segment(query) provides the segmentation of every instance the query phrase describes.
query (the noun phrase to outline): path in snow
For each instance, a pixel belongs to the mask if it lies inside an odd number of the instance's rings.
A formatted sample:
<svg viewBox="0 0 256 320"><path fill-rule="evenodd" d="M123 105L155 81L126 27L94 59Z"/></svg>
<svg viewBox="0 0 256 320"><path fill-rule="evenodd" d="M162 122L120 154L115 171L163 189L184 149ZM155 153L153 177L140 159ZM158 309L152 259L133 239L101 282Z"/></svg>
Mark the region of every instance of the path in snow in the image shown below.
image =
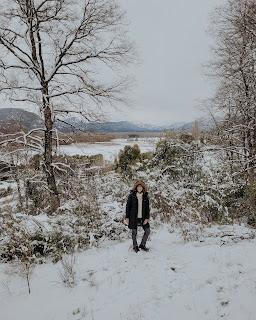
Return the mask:
<svg viewBox="0 0 256 320"><path fill-rule="evenodd" d="M175 233L169 233L167 227L163 226L159 229L152 231L148 245L151 249L150 253L143 252L135 253L131 250L130 241L120 243L108 241L102 248L93 248L77 255L77 285L72 289L65 288L60 281L59 274L59 265L49 264L38 266L35 271L31 283L32 295L27 294L24 280L14 275L9 275L3 272L10 269L5 265L1 265L0 284L0 300L1 320L76 320L89 319L100 320L105 319L114 320L127 319L196 320L214 320L218 319L247 320L255 320L256 304L256 269L255 240L245 240L235 244L228 244L221 246L220 238L206 238L204 242L195 242L184 244L183 240Z"/></svg>

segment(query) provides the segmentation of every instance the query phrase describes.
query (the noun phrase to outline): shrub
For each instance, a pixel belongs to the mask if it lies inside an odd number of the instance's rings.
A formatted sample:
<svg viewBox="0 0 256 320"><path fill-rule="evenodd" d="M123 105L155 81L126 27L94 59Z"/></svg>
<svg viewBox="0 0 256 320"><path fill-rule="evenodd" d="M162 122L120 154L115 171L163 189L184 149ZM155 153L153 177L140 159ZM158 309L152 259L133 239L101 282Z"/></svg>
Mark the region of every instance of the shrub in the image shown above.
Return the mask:
<svg viewBox="0 0 256 320"><path fill-rule="evenodd" d="M124 149L119 152L118 158L115 163L115 169L121 173L124 176L128 178L132 178L133 174L133 168L132 168L137 162L141 161L141 153L138 145L136 144L132 146L128 145L124 147Z"/></svg>

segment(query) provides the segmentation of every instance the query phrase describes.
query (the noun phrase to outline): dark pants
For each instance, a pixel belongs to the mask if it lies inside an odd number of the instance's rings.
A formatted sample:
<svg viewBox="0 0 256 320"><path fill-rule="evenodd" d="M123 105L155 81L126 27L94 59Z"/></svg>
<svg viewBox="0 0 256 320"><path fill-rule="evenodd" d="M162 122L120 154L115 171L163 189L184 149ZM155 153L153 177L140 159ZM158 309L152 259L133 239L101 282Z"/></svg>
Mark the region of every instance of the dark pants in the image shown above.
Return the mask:
<svg viewBox="0 0 256 320"><path fill-rule="evenodd" d="M150 227L149 223L148 223L144 225L142 224L142 220L141 218L137 218L137 226L142 226L144 230L143 239L142 237L141 245L145 246L150 233ZM136 229L132 229L132 235L133 245L134 247L138 245L137 242L137 227Z"/></svg>

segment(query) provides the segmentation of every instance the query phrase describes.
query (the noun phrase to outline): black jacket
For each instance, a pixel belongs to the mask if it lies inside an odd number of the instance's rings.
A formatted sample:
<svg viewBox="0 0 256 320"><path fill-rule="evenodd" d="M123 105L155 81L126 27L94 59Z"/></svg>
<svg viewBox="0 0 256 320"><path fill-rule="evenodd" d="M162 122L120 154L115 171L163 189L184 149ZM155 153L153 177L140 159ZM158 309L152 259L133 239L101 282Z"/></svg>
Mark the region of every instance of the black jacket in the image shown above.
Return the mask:
<svg viewBox="0 0 256 320"><path fill-rule="evenodd" d="M126 206L126 218L129 218L129 223L128 227L131 229L136 229L137 227L138 206L138 202L137 195L136 196L137 191L135 191L131 190L130 194L129 194ZM148 192L144 192L143 194L142 207L142 223L143 223L145 219L149 219L150 213L150 208L149 203Z"/></svg>

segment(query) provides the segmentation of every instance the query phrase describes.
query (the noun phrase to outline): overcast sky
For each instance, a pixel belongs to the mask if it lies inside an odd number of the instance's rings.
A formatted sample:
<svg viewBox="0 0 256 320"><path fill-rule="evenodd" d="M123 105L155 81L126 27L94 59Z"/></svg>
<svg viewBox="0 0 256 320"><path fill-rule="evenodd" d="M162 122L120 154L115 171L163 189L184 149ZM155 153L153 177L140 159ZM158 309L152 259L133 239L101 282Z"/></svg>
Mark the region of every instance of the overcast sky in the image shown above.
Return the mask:
<svg viewBox="0 0 256 320"><path fill-rule="evenodd" d="M207 33L210 21L210 14L216 6L224 0L120 0L126 11L130 22L131 36L136 42L142 63L140 67L136 67L135 76L137 82L133 94L133 105L131 109L115 115L115 119L127 118L133 121L159 124L193 120L195 118L203 114L198 107L198 100L206 98L213 92L213 85L204 77L202 65L208 62L210 55L211 38Z"/></svg>

